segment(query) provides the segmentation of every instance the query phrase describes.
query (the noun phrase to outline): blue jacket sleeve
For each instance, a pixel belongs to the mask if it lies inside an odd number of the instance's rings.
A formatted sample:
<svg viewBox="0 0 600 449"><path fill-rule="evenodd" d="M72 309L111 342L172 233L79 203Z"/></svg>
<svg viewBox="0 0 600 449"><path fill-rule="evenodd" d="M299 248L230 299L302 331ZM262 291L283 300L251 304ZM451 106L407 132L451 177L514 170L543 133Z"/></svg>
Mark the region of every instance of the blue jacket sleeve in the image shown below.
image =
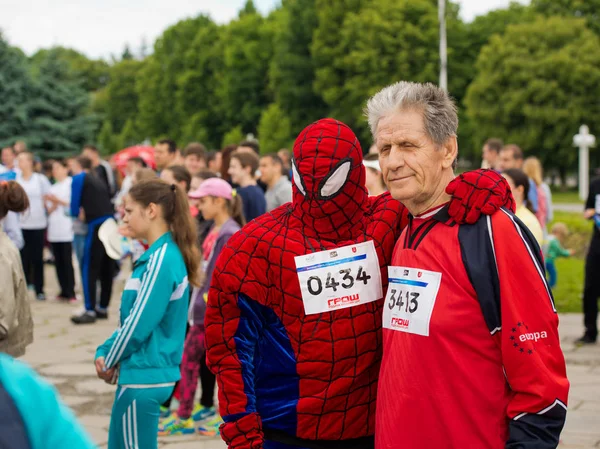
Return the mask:
<svg viewBox="0 0 600 449"><path fill-rule="evenodd" d="M97 447L91 440L77 420L72 412L60 399L55 389L26 365L4 356L0 361L0 365L3 376L10 375L8 381L3 383L6 389L12 397L25 422L32 449L62 449L66 448L93 449ZM30 419L33 415L36 419Z"/></svg>
<svg viewBox="0 0 600 449"><path fill-rule="evenodd" d="M81 205L81 201L83 190L84 183L86 174L85 173L81 173L72 177L71 193L70 214L74 217L78 217Z"/></svg>
<svg viewBox="0 0 600 449"><path fill-rule="evenodd" d="M535 183L532 179L529 179L529 188L528 199L531 203L535 213L538 211L538 200L537 187Z"/></svg>

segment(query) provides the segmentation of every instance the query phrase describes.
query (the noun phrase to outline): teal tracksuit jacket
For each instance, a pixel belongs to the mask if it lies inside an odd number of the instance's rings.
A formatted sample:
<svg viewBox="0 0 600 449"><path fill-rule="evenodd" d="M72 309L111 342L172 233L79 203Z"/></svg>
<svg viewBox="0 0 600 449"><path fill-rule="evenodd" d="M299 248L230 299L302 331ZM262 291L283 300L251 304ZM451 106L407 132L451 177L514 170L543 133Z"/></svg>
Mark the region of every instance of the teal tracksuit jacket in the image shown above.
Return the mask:
<svg viewBox="0 0 600 449"><path fill-rule="evenodd" d="M71 410L62 403L55 389L38 375L28 366L19 362L4 354L0 354L0 447L15 449L93 449L97 447L77 421Z"/></svg>
<svg viewBox="0 0 600 449"><path fill-rule="evenodd" d="M105 343L97 349L96 358L104 357L107 370L119 364L119 385L148 385L175 382L179 380L186 328L189 291L186 267L180 251L170 233L166 233L157 240L134 264L133 272L126 284L122 296L120 326Z"/></svg>

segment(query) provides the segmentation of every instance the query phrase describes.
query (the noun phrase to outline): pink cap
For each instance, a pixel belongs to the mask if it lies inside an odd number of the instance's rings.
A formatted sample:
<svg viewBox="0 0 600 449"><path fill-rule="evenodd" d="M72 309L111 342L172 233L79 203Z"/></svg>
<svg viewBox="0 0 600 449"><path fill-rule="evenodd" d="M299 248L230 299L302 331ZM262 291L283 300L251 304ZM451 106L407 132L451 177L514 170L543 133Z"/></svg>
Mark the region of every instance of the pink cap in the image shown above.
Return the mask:
<svg viewBox="0 0 600 449"><path fill-rule="evenodd" d="M210 178L203 181L198 189L188 194L189 198L197 199L208 196L221 197L230 200L233 198L232 188L229 183L222 179L218 178Z"/></svg>

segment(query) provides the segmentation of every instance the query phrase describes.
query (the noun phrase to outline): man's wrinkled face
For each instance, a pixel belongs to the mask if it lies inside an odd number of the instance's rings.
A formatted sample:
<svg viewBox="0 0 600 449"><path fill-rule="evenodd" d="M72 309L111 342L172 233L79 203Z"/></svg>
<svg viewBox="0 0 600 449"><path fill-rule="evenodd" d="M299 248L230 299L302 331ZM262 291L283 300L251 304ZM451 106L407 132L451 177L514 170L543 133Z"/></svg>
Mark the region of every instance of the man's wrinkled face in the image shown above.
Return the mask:
<svg viewBox="0 0 600 449"><path fill-rule="evenodd" d="M376 143L379 153L379 160L385 182L393 198L400 201L409 199L416 202L424 201L435 192L441 178L444 167L444 151L433 142L425 131L422 112L408 110L397 112L381 119L378 124L376 132Z"/></svg>

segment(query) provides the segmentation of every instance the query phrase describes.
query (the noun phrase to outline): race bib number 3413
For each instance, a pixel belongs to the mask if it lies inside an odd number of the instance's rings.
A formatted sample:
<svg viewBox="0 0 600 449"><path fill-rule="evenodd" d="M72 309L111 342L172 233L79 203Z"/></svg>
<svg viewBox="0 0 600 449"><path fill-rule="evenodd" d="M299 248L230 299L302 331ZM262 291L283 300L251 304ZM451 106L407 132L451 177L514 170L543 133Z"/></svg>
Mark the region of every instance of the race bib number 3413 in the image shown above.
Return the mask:
<svg viewBox="0 0 600 449"><path fill-rule="evenodd" d="M406 267L388 267L388 280L389 284L384 307L383 322L383 328L420 335L429 336L429 326L441 280L441 273Z"/></svg>
<svg viewBox="0 0 600 449"><path fill-rule="evenodd" d="M295 257L298 278L306 315L322 313L367 303L378 300L383 296L379 263L373 241L361 243L338 248Z"/></svg>

